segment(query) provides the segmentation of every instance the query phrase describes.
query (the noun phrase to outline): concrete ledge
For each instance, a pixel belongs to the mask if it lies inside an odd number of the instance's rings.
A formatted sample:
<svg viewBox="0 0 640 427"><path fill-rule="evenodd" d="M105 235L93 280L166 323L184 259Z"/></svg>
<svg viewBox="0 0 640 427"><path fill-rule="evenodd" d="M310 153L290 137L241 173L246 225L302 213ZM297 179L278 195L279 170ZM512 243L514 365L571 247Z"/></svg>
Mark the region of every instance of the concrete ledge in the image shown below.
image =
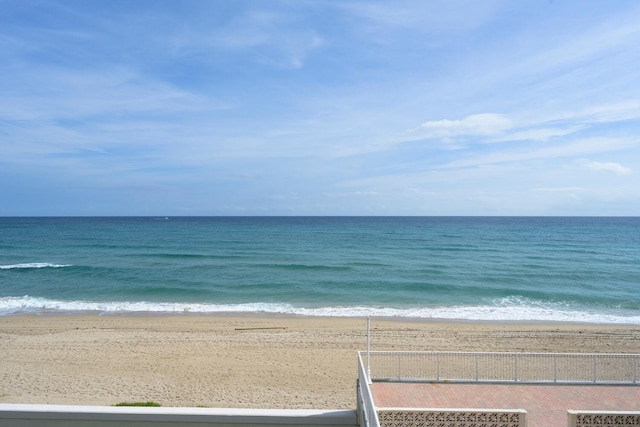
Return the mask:
<svg viewBox="0 0 640 427"><path fill-rule="evenodd" d="M154 425L191 426L202 424L213 427L242 426L268 426L281 425L315 427L336 426L353 427L357 425L356 410L289 410L267 409L240 409L224 408L134 407L52 405L0 404L0 427L80 426L101 427L145 427Z"/></svg>

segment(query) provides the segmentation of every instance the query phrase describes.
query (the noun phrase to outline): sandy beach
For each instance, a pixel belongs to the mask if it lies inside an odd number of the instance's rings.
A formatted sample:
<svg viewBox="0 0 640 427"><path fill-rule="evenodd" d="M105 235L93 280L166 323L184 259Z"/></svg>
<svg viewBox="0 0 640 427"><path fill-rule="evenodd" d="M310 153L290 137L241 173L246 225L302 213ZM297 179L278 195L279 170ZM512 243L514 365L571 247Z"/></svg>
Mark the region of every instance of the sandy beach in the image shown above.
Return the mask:
<svg viewBox="0 0 640 427"><path fill-rule="evenodd" d="M126 401L154 401L166 406L189 406L255 408L355 408L356 351L366 349L366 318L305 318L198 316L16 316L0 318L0 403L21 403L110 405ZM611 325L462 323L426 321L403 321L371 319L371 350L581 352L640 353L640 327Z"/></svg>

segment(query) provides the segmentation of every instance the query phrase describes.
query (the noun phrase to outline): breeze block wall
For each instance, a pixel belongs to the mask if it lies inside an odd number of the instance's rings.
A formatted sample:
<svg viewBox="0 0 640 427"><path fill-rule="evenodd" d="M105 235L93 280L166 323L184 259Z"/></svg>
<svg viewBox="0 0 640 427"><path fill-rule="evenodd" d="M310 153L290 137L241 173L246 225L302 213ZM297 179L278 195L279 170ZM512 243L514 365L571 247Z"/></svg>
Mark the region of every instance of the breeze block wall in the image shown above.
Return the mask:
<svg viewBox="0 0 640 427"><path fill-rule="evenodd" d="M378 408L378 416L381 427L438 427L442 426L453 427L526 427L526 411L517 409L511 410L479 409L428 409Z"/></svg>

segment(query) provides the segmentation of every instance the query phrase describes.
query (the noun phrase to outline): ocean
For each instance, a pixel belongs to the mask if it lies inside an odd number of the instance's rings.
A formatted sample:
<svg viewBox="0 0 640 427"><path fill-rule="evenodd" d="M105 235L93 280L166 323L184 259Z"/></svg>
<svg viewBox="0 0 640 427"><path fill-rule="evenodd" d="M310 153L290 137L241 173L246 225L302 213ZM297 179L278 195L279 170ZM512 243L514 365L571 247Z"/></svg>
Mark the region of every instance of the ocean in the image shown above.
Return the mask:
<svg viewBox="0 0 640 427"><path fill-rule="evenodd" d="M548 217L99 217L0 218L0 316L95 313L101 315L138 314L230 314L313 316L361 316L472 321L541 321L640 325L640 218Z"/></svg>

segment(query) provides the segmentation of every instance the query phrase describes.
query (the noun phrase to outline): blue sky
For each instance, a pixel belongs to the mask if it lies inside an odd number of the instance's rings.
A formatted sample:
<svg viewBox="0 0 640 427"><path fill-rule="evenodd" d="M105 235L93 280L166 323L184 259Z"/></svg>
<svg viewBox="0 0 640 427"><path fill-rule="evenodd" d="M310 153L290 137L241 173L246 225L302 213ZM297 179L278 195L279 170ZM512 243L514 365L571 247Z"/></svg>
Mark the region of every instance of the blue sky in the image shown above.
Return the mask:
<svg viewBox="0 0 640 427"><path fill-rule="evenodd" d="M0 0L0 215L640 215L640 3L634 0L472 1L164 1L160 0L58 1Z"/></svg>

